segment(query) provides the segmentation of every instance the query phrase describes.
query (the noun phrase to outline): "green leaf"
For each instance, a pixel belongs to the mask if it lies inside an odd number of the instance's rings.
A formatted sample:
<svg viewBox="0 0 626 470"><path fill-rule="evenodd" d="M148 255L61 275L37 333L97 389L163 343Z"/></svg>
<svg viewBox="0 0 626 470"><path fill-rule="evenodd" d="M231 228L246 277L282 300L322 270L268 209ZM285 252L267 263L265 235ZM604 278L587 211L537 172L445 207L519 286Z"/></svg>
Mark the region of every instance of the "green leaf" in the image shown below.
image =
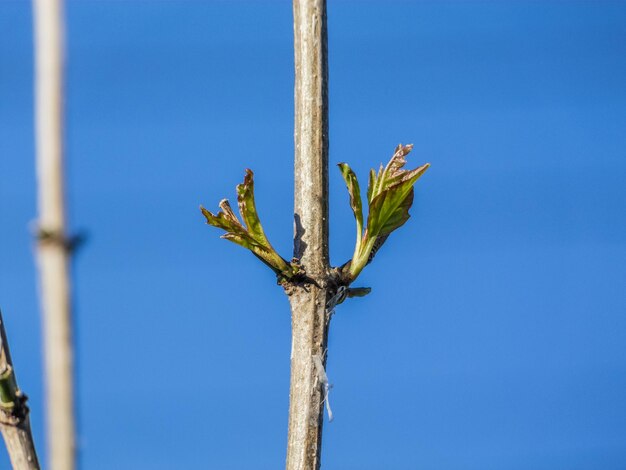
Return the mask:
<svg viewBox="0 0 626 470"><path fill-rule="evenodd" d="M363 222L362 201L361 199L360 188L357 177L347 163L340 163L338 165L340 169L347 186L350 197L350 204L356 220L356 242L358 248L362 240Z"/></svg>
<svg viewBox="0 0 626 470"><path fill-rule="evenodd" d="M404 225L409 218L409 210L412 205L414 196L413 186L429 167L429 163L413 170L405 170L406 157L412 149L412 145L399 145L385 168L381 165L378 172L370 171L367 195L369 209L366 228L362 238L357 242L353 259L346 266L349 276L350 282L354 280L365 266L369 263L386 240L390 233ZM349 179L357 179L345 163L340 166L350 192ZM353 196L351 191L351 206Z"/></svg>
<svg viewBox="0 0 626 470"><path fill-rule="evenodd" d="M373 189L375 185L377 176L375 171L371 168L369 175L369 180L368 185L367 196L368 204L371 203L372 199L372 195Z"/></svg>
<svg viewBox="0 0 626 470"><path fill-rule="evenodd" d="M214 226L223 229L226 233L222 237L249 250L276 273L280 279L289 279L297 274L301 269L294 263L289 263L276 252L267 239L263 229L255 206L253 172L247 168L243 183L237 186L238 202L240 214L244 223L242 224L235 214L227 200L222 200L219 205L221 210L215 215L201 206L201 212L205 217L208 225Z"/></svg>
<svg viewBox="0 0 626 470"><path fill-rule="evenodd" d="M419 168L412 171L402 170L403 174L391 176L379 183L383 188L374 197L370 204L367 228L370 234L378 236L390 233L404 224L409 218L409 210L413 201L413 186L417 180L428 169L429 163ZM389 180L395 181L391 184Z"/></svg>
<svg viewBox="0 0 626 470"><path fill-rule="evenodd" d="M254 195L254 188L253 173L250 169L246 169L245 172L244 182L236 187L238 198L238 206L244 222L248 230L252 235L256 239L264 242L264 244L269 245L258 216L256 209Z"/></svg>
<svg viewBox="0 0 626 470"><path fill-rule="evenodd" d="M360 194L360 187L356 175L347 163L340 163L339 166L343 177L347 185L350 197L350 204L351 206L358 224L362 225L363 220L362 207L362 202Z"/></svg>

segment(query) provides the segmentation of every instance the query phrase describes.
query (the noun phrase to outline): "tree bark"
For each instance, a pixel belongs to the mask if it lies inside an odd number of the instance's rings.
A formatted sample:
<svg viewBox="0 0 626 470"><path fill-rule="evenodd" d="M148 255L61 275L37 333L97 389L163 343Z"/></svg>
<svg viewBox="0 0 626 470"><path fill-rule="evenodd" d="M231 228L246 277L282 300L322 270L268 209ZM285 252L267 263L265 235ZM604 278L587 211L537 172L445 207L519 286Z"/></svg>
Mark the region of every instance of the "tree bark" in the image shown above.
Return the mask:
<svg viewBox="0 0 626 470"><path fill-rule="evenodd" d="M27 415L21 419L19 424L8 424L3 421L0 425L0 429L3 435L13 470L40 470L39 464L35 449L31 431L29 416Z"/></svg>
<svg viewBox="0 0 626 470"><path fill-rule="evenodd" d="M328 87L326 0L293 0L295 65L295 225L294 254L306 271L308 282L290 289L290 301L292 313L292 337L289 430L286 469L291 470L314 470L320 468L324 393L312 357L318 355L325 361L329 316L326 305L329 294L328 225Z"/></svg>
<svg viewBox="0 0 626 470"><path fill-rule="evenodd" d="M63 18L62 0L34 0L36 75L36 119L39 226L39 240L37 250L43 318L44 346L46 381L47 435L49 455L49 469L54 470L73 470L75 466L75 427L74 404L72 330L71 325L69 267L69 246L66 227L66 214L64 201L63 148Z"/></svg>
<svg viewBox="0 0 626 470"><path fill-rule="evenodd" d="M39 470L40 468L31 431L29 416L29 410L26 404L27 398L18 387L14 372L6 333L1 313L0 314L0 428L5 442L12 466L14 470Z"/></svg>

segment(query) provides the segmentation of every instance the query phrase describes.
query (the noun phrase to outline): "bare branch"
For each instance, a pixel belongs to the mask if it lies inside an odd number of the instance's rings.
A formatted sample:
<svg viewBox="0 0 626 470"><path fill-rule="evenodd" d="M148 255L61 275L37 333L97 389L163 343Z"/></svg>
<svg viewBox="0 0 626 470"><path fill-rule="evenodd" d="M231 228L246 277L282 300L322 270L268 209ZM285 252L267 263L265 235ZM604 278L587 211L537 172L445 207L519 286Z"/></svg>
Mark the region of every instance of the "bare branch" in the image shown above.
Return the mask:
<svg viewBox="0 0 626 470"><path fill-rule="evenodd" d="M63 0L34 0L36 75L36 118L39 231L37 253L43 314L44 351L46 375L47 433L49 453L49 469L54 470L73 470L75 466L75 431L72 336L70 302L69 259L68 239L66 231L66 213L64 201L63 142Z"/></svg>
<svg viewBox="0 0 626 470"><path fill-rule="evenodd" d="M326 0L293 0L295 67L295 189L294 213L295 221L294 257L299 258L311 282L305 286L297 286L289 292L292 312L292 341L289 428L286 470L314 470L320 468L321 440L324 391L314 365L314 356L324 357L327 340L329 315L325 306L329 297L328 278L328 119Z"/></svg>
<svg viewBox="0 0 626 470"><path fill-rule="evenodd" d="M12 362L6 333L2 316L0 311L0 427L12 465L14 470L39 470L40 468L31 431L28 406L26 405L27 397L18 387Z"/></svg>

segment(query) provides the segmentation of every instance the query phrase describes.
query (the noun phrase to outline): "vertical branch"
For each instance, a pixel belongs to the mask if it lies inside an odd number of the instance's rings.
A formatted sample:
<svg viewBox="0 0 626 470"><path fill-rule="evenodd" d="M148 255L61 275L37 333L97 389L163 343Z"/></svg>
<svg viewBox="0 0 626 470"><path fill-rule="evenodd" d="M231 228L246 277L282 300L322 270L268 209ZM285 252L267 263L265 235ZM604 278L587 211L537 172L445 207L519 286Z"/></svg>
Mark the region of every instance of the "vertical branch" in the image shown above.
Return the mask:
<svg viewBox="0 0 626 470"><path fill-rule="evenodd" d="M328 265L328 80L327 47L326 0L293 0L294 26L295 78L295 128L294 132L295 148L295 204L296 223L295 256L307 265L310 275L324 275Z"/></svg>
<svg viewBox="0 0 626 470"><path fill-rule="evenodd" d="M66 230L66 215L64 201L63 155L63 25L62 0L34 0L36 75L36 119L39 226L39 240L37 250L43 313L44 347L46 379L47 436L51 470L73 470L75 466L75 437L72 336L70 304L69 253Z"/></svg>
<svg viewBox="0 0 626 470"><path fill-rule="evenodd" d="M295 286L290 293L292 316L292 346L287 470L314 470L320 467L323 413L323 390L316 374L313 356L325 357L329 320L326 310L328 275L328 119L326 0L293 0L295 67L295 222L294 256L299 258L312 282L304 286Z"/></svg>
<svg viewBox="0 0 626 470"><path fill-rule="evenodd" d="M2 316L0 311L0 427L12 465L14 470L40 470L30 426L28 406L26 404L27 396L18 388L12 362L6 333Z"/></svg>

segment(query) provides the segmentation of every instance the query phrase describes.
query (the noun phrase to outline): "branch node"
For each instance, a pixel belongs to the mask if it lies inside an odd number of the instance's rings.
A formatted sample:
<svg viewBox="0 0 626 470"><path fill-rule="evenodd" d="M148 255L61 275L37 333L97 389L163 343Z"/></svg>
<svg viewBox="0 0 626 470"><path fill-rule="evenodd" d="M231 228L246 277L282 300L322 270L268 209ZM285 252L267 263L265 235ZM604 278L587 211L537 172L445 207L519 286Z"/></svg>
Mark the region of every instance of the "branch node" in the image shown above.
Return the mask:
<svg viewBox="0 0 626 470"><path fill-rule="evenodd" d="M48 245L60 246L63 249L69 254L73 253L85 243L87 239L87 235L85 231L80 231L73 235L67 236L63 233L61 231L48 229L42 227L36 228L35 238L41 246Z"/></svg>
<svg viewBox="0 0 626 470"><path fill-rule="evenodd" d="M16 427L24 423L28 416L30 410L27 404L28 396L18 389L15 394L14 400L10 403L0 403L0 423L3 424Z"/></svg>

